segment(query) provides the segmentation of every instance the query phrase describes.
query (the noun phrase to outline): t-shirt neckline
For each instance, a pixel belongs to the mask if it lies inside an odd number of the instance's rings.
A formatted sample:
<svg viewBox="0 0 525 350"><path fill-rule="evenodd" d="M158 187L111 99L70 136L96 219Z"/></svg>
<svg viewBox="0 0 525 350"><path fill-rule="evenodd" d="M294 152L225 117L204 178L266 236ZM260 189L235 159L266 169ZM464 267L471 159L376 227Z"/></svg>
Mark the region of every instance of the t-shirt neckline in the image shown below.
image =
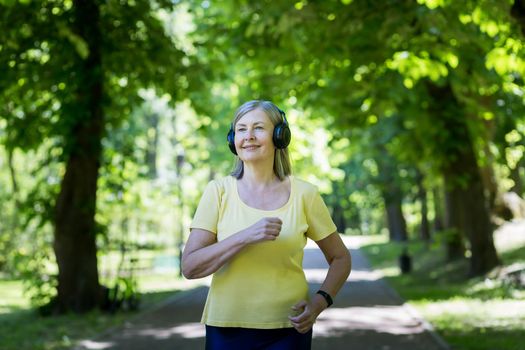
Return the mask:
<svg viewBox="0 0 525 350"><path fill-rule="evenodd" d="M292 175L289 175L290 185L290 193L287 202L280 207L275 209L265 210L267 209L261 209L250 206L243 201L240 196L238 190L237 182L238 180L234 177L232 175L232 179L234 183L234 188L235 196L238 202L240 202L242 206L251 210L268 213L281 211L287 208L291 202L292 201L292 197L294 193L294 179Z"/></svg>

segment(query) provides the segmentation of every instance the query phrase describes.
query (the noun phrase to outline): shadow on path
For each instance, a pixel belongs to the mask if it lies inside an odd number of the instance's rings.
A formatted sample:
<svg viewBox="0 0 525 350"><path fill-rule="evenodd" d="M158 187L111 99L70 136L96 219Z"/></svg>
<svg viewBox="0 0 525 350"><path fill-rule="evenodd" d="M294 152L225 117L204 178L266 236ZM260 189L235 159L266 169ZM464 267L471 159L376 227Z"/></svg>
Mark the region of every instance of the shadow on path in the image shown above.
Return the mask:
<svg viewBox="0 0 525 350"><path fill-rule="evenodd" d="M353 264L351 275L339 293L333 306L323 312L318 319L314 329L313 349L404 350L418 349L431 350L448 349L447 345L431 330L429 325L391 289L378 273L371 270L366 258L359 250L355 240L345 237L345 242L351 251ZM203 286L177 295L156 308L142 313L121 327L108 331L95 339L82 342L76 349L115 349L138 350L158 350L169 349L184 350L204 349L204 326L199 323L208 288ZM326 275L327 265L322 252L310 241L305 250L304 266L311 292L315 293Z"/></svg>

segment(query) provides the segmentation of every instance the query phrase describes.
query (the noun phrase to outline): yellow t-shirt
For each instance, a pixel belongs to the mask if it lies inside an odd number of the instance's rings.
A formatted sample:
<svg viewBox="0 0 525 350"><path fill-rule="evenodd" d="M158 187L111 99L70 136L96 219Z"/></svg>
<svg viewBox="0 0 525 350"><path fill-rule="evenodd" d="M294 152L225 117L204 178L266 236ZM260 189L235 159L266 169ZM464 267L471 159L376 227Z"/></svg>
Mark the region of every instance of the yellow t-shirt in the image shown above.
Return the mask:
<svg viewBox="0 0 525 350"><path fill-rule="evenodd" d="M299 301L308 299L308 287L302 267L303 250L308 237L315 241L321 240L336 231L336 227L331 218L328 210L315 186L290 176L291 190L289 201L277 210L263 210L250 207L240 199L237 189L237 181L232 175L224 178L212 181L207 185L195 214L191 227L207 230L217 234L217 240L220 241L252 225L264 217L279 217L283 223L280 234L276 240L252 244L244 248L220 269L213 274L212 280L201 322L212 326L254 328L265 329L293 327L288 319L292 306Z"/></svg>

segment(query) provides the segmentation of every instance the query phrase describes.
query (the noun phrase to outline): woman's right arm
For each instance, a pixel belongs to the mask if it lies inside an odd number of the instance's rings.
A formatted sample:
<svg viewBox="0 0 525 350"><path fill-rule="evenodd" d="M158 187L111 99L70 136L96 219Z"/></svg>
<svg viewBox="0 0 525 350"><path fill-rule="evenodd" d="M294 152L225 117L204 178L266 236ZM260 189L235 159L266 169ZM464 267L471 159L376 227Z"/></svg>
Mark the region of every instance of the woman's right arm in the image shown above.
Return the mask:
<svg viewBox="0 0 525 350"><path fill-rule="evenodd" d="M190 235L184 249L182 257L182 271L184 276L189 279L195 279L205 277L214 273L246 246L254 243L276 239L280 232L282 223L280 218L264 218L246 229L238 232L219 242L217 240L216 234L207 230L195 228L191 230Z"/></svg>

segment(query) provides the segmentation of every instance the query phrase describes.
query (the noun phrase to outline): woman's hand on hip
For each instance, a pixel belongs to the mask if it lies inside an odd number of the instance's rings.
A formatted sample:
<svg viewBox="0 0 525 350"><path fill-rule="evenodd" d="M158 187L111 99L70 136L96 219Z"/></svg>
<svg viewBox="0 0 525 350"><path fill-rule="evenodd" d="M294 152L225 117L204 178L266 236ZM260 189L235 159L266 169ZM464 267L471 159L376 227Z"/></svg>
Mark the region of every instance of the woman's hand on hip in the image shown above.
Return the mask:
<svg viewBox="0 0 525 350"><path fill-rule="evenodd" d="M322 306L317 305L313 303L309 303L306 301L302 300L293 306L292 305L292 310L297 313L298 312L300 313L296 316L289 316L290 321L293 326L298 332L303 334L308 332L313 326L318 316L321 312L323 310Z"/></svg>
<svg viewBox="0 0 525 350"><path fill-rule="evenodd" d="M246 239L247 243L256 243L266 241L275 240L279 235L281 230L282 224L281 218L273 217L265 217L246 229L243 233L246 235Z"/></svg>

